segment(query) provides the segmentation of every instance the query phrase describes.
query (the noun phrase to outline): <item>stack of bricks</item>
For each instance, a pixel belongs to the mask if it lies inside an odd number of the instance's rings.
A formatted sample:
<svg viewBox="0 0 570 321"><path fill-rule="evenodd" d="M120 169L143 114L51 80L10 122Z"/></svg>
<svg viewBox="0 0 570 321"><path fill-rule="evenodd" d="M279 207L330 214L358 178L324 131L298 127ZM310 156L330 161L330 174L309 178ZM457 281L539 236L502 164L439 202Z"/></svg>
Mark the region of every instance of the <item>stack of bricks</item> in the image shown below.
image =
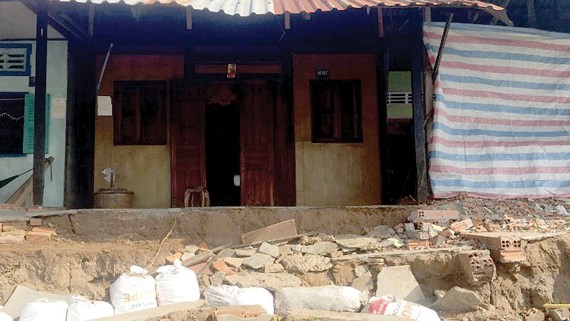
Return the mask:
<svg viewBox="0 0 570 321"><path fill-rule="evenodd" d="M22 221L6 222L0 223L0 244L16 243L20 243L24 241L43 242L51 240L57 234L55 228L47 227L42 227L42 220L38 218L33 218L28 221Z"/></svg>

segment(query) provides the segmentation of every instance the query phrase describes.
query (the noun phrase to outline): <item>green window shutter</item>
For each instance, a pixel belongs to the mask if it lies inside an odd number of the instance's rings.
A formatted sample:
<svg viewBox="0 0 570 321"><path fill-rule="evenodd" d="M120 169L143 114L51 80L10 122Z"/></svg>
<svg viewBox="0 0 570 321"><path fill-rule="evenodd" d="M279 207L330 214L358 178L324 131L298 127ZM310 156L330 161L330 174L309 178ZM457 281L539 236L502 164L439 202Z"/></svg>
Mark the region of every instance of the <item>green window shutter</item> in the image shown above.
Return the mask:
<svg viewBox="0 0 570 321"><path fill-rule="evenodd" d="M23 147L23 153L28 154L33 154L34 150L34 111L35 95L31 94L27 94L25 97L24 124ZM46 94L46 116L45 151L46 155L49 151L49 138L50 116L50 96Z"/></svg>

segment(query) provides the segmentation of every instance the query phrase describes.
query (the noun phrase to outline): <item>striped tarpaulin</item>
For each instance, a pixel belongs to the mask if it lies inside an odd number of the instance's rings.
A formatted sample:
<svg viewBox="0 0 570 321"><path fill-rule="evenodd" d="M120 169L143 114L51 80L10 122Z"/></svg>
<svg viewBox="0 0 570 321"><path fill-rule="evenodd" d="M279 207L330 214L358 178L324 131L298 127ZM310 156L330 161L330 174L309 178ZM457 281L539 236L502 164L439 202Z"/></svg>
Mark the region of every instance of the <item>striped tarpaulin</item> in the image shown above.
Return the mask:
<svg viewBox="0 0 570 321"><path fill-rule="evenodd" d="M472 196L490 198L533 198L563 196L570 196L570 34L553 33L531 29L463 24L452 24L449 32L436 83L433 128L429 143L430 175L431 185L436 198L452 197L462 192ZM432 23L424 25L424 39L432 66L435 61L444 27L442 23Z"/></svg>

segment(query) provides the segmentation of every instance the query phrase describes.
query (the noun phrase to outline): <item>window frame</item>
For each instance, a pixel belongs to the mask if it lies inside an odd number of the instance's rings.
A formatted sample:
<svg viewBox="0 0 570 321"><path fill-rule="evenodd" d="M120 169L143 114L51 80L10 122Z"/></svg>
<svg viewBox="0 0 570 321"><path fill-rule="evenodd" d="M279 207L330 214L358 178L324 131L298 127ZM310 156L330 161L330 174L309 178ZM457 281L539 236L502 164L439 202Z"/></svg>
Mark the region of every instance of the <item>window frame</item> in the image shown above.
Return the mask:
<svg viewBox="0 0 570 321"><path fill-rule="evenodd" d="M349 143L354 144L363 143L363 128L362 105L362 89L361 80L357 79L312 79L309 85L311 124L311 139L313 143ZM333 111L332 115L333 119L333 138L323 137L319 137L320 133L318 128L319 122L316 112L322 113L318 108L317 98L315 94L316 86L327 83L331 84L331 97L329 97ZM343 110L342 105L338 105L334 104L334 93L335 89L342 88L342 84L348 84L352 86L353 90L353 106L352 110L356 109L357 120L352 119L356 123L353 129L353 135L350 137L344 137L342 133L343 123Z"/></svg>
<svg viewBox="0 0 570 321"><path fill-rule="evenodd" d="M25 70L21 71L14 71L0 70L0 76L31 76L31 64L32 44L26 43L6 43L0 42L0 48L15 49L26 49L26 55Z"/></svg>
<svg viewBox="0 0 570 321"><path fill-rule="evenodd" d="M20 99L21 95L22 103L22 130L21 137L22 143L21 141L20 147L21 153L12 153L0 152L0 158L7 157L26 157L28 154L24 150L24 134L26 126L25 111L25 103L26 95L28 95L28 92L0 92L0 100L18 96L18 97L14 99Z"/></svg>
<svg viewBox="0 0 570 321"><path fill-rule="evenodd" d="M158 146L167 144L167 127L168 93L168 82L161 80L121 80L113 82L113 143L118 146L139 145L151 146L156 145ZM142 89L146 86L154 86L157 91L162 92L162 95L159 95L160 106L158 106L157 112L159 131L159 136L155 137L144 136L144 128L142 110ZM123 136L123 104L122 96L128 87L134 87L135 92L134 103L135 101L134 115L135 119L133 124L135 137L134 140L126 140Z"/></svg>

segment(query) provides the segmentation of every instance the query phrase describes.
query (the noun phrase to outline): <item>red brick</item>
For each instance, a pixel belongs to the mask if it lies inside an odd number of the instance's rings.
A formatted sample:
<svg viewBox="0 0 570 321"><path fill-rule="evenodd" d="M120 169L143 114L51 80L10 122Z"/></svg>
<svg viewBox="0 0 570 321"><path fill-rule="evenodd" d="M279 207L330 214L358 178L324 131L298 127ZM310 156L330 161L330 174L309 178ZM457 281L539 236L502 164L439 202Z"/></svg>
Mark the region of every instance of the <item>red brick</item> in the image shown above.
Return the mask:
<svg viewBox="0 0 570 321"><path fill-rule="evenodd" d="M466 219L461 221L453 223L452 223L450 227L453 231L457 233L470 228L474 226L474 225L471 219Z"/></svg>
<svg viewBox="0 0 570 321"><path fill-rule="evenodd" d="M25 237L26 241L41 242L46 242L50 240L51 240L53 233L38 231L30 231L26 233Z"/></svg>
<svg viewBox="0 0 570 321"><path fill-rule="evenodd" d="M204 262L205 263L201 263L188 267L188 268L196 273L200 272L201 271L202 271L202 273L200 274L205 275L210 275L214 273L209 269L211 268L204 269L203 272L202 270L208 263Z"/></svg>
<svg viewBox="0 0 570 321"><path fill-rule="evenodd" d="M229 268L226 264L223 259L219 259L221 260L216 260L212 265L213 268L218 271L222 272L226 275L231 275L235 274L235 272Z"/></svg>
<svg viewBox="0 0 570 321"><path fill-rule="evenodd" d="M182 253L178 252L175 253L167 257L166 260L168 263L173 264L177 259L180 260L182 256Z"/></svg>
<svg viewBox="0 0 570 321"><path fill-rule="evenodd" d="M37 232L50 233L54 235L57 234L55 228L47 227L41 227L35 226L37 227L33 227L32 230L33 232Z"/></svg>

